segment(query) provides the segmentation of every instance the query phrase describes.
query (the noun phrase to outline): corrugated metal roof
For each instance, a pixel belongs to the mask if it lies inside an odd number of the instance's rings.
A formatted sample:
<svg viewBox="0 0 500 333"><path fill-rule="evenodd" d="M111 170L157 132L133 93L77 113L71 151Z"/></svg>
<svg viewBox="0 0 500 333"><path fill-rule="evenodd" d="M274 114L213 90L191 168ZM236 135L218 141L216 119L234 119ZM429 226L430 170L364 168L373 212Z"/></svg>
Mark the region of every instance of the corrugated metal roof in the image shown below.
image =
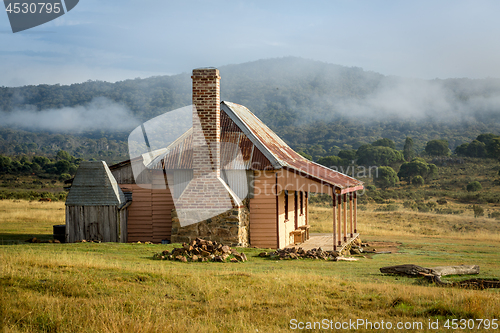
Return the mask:
<svg viewBox="0 0 500 333"><path fill-rule="evenodd" d="M277 169L281 167L295 170L302 174L335 186L341 189L360 186L364 183L356 179L308 160L294 151L277 135L259 119L245 107L241 105L225 101L221 103L221 109L225 111L254 144Z"/></svg>
<svg viewBox="0 0 500 333"><path fill-rule="evenodd" d="M223 110L221 113L221 144L220 148L221 162L221 168L229 170L253 170L274 169L274 167L266 157L259 151L248 137ZM160 155L151 162L148 167L154 169L158 169L162 168L169 169L192 169L192 128L167 147L167 152Z"/></svg>
<svg viewBox="0 0 500 333"><path fill-rule="evenodd" d="M126 199L123 193L112 174L105 161L89 161L81 163L78 169L66 201L66 205L83 206L120 205L125 203Z"/></svg>
<svg viewBox="0 0 500 333"><path fill-rule="evenodd" d="M324 183L333 185L341 190L362 186L362 182L354 178L308 160L294 151L275 133L268 127L247 108L239 104L223 101L221 105L221 163L222 169L232 170L236 169L255 170L273 169L275 170L284 168L296 171L303 176L312 178ZM147 167L156 169L192 169L192 128L167 147L167 152L155 158Z"/></svg>

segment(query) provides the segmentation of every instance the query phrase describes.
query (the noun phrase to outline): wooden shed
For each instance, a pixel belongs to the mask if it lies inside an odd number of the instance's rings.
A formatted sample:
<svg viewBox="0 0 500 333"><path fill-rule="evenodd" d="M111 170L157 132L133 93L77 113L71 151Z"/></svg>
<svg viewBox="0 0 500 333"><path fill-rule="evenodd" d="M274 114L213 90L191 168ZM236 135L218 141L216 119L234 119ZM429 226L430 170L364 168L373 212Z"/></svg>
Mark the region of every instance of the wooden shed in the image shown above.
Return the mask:
<svg viewBox="0 0 500 333"><path fill-rule="evenodd" d="M93 162L82 162L79 167L66 200L66 242L73 242L81 240L90 240L108 242L127 242L127 207L129 202L104 161L95 161Z"/></svg>

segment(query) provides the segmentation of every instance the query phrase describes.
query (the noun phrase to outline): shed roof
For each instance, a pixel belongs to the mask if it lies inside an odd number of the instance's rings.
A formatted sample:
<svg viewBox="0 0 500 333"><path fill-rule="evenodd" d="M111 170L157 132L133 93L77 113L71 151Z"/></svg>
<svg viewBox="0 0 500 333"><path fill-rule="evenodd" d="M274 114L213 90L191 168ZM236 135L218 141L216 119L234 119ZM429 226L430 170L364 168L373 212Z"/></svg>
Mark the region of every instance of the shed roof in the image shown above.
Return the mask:
<svg viewBox="0 0 500 333"><path fill-rule="evenodd" d="M126 199L105 161L90 161L81 163L78 169L66 201L66 205L77 206L108 206L121 205L125 203Z"/></svg>

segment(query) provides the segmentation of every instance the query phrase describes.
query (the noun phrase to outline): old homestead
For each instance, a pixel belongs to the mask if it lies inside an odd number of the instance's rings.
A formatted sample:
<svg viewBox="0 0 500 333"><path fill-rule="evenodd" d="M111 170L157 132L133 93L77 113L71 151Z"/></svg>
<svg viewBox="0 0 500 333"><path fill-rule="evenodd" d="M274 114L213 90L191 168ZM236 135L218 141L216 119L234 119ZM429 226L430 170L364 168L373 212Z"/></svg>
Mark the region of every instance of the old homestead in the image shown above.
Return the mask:
<svg viewBox="0 0 500 333"><path fill-rule="evenodd" d="M353 178L308 160L294 151L248 109L242 105L220 100L220 80L219 71L213 68L193 69L193 126L165 149L149 153L151 158L134 158L109 167L110 172L123 192L132 192L132 203L127 208L127 241L182 242L199 237L210 239L233 245L269 248L282 248L290 244L302 242L308 238L309 231L308 214L308 199L311 193L323 193L332 196L335 247L357 237L357 219L356 215L357 191L363 189L362 183ZM144 169L140 175L134 173L134 163Z"/></svg>

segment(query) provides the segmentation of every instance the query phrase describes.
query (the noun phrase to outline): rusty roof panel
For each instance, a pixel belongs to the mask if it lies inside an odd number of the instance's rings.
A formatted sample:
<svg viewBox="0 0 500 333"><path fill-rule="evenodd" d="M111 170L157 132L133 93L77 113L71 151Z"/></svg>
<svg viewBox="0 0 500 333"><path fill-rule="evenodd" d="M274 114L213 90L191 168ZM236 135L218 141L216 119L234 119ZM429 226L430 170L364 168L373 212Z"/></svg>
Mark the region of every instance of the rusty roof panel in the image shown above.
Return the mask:
<svg viewBox="0 0 500 333"><path fill-rule="evenodd" d="M262 146L265 148L260 151L270 160L274 160L282 166L293 169L324 182L335 186L342 189L353 187L360 186L364 183L356 179L308 160L291 149L285 142L244 106L229 102L221 102L228 108L222 108L225 110L230 109L239 121L234 121L247 129L242 129L253 142L257 146Z"/></svg>
<svg viewBox="0 0 500 333"><path fill-rule="evenodd" d="M221 168L229 170L260 170L274 168L269 161L255 146L251 141L225 112L221 110L221 145L220 149L221 163ZM157 169L163 168L168 169L192 169L192 156L193 152L192 148L192 129L190 129L169 146L166 153L153 160L149 166L150 168Z"/></svg>

